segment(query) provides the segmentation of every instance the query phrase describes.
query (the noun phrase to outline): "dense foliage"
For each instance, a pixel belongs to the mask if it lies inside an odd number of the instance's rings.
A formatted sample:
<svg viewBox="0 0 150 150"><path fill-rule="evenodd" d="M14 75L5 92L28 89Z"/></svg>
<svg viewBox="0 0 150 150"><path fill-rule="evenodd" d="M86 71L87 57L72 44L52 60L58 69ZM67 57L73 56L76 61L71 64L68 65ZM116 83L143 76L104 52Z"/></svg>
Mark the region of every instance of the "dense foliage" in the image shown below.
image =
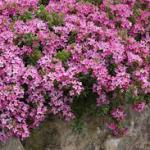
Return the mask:
<svg viewBox="0 0 150 150"><path fill-rule="evenodd" d="M29 136L31 130L39 125L49 114L53 114L62 117L66 120L70 120L76 117L79 118L86 114L91 114L95 112L102 116L110 117L109 127L114 135L118 136L123 134L127 130L122 124L127 116L126 111L129 106L138 112L142 112L148 105L150 98L150 16L150 0L85 0L84 2L81 0L51 0L50 2L47 0L0 0L0 140L4 141L11 136L16 136L23 139Z"/></svg>

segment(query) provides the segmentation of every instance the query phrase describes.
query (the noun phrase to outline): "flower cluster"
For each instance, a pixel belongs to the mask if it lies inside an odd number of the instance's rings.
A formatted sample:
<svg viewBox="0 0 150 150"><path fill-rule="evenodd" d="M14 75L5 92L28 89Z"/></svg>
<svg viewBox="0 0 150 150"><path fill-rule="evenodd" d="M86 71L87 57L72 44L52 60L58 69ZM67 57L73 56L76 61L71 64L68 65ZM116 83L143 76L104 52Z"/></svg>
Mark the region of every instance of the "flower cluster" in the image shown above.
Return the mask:
<svg viewBox="0 0 150 150"><path fill-rule="evenodd" d="M0 0L0 140L4 141L11 136L16 136L23 139L29 136L31 129L36 127L51 113L65 118L66 121L75 118L75 114L72 110L72 105L76 99L85 93L84 91L88 89L88 80L83 82L82 78L89 74L94 81L90 87L96 96L92 99L98 102L94 105L99 109L107 107L107 115L111 117L115 125L112 129L118 129L117 124L123 121L126 116L125 108L126 104L130 104L135 111L142 112L150 99L150 31L150 0L104 0L96 5L86 2L74 0L63 0L59 1L55 0L47 1L43 3L37 0ZM119 130L124 132L124 129Z"/></svg>

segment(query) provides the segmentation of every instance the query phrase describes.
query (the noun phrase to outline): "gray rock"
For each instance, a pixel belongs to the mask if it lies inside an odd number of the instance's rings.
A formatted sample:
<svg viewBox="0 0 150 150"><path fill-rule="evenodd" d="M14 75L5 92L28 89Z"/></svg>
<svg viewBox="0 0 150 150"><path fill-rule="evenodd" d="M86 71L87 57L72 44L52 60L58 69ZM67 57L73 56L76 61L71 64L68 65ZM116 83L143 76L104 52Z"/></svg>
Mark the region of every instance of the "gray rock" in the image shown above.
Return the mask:
<svg viewBox="0 0 150 150"><path fill-rule="evenodd" d="M108 150L117 150L118 148L119 142L120 144L121 139L107 139L105 143L105 149Z"/></svg>
<svg viewBox="0 0 150 150"><path fill-rule="evenodd" d="M118 149L116 150L150 150L150 119L150 111L148 108L146 111L141 114L134 113L132 112L129 119L131 123L130 125L129 132L128 136L124 137L118 146Z"/></svg>
<svg viewBox="0 0 150 150"><path fill-rule="evenodd" d="M40 126L39 128L35 129L30 137L23 143L25 150L100 150L100 148L103 142L104 136L106 136L105 130L104 132L100 131L99 124L100 123L99 120L94 119L90 119L88 123L86 124L84 129L80 133L78 132L73 131L71 127L71 123L68 123L58 119L54 120L47 121Z"/></svg>
<svg viewBox="0 0 150 150"><path fill-rule="evenodd" d="M0 145L0 150L24 150L24 149L19 139L13 138L11 138L11 139L4 144L5 143L1 144Z"/></svg>
<svg viewBox="0 0 150 150"><path fill-rule="evenodd" d="M129 116L128 120L130 123L128 134L127 136L117 139L113 138L109 139L106 139L105 145L105 149L108 150L150 150L150 115L150 111L148 108L146 111L141 114L135 113L134 112L130 110L129 112Z"/></svg>
<svg viewBox="0 0 150 150"><path fill-rule="evenodd" d="M23 143L26 150L60 150L60 136L56 125L58 125L53 121L49 120L49 121L44 122L41 126L34 130L33 131L30 137L25 141Z"/></svg>
<svg viewBox="0 0 150 150"><path fill-rule="evenodd" d="M42 124L39 128L34 130L31 135L31 137L27 139L24 143L25 150L150 150L150 111L148 108L143 114L139 114L135 113L130 110L128 120L129 132L127 136L120 138L116 138L109 135L107 131L104 127L104 123L101 119L88 118L82 132L73 132L70 126L71 124L58 119L50 120L47 121Z"/></svg>

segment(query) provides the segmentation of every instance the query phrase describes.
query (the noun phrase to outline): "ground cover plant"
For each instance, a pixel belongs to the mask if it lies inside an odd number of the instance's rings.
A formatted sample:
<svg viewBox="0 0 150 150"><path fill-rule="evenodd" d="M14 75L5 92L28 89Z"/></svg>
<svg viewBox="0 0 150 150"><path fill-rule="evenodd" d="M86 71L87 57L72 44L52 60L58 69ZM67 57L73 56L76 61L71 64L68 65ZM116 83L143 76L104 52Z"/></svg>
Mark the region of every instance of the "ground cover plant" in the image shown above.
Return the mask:
<svg viewBox="0 0 150 150"><path fill-rule="evenodd" d="M77 123L86 114L102 116L111 118L107 124L113 135L118 136L122 135L126 133L126 128L123 124L127 114L127 108L130 107L135 111L142 113L149 103L150 99L150 0L78 0L0 0L0 141L6 141L9 137L14 136L24 139L30 135L30 131L38 126L48 116L52 114L63 118L67 121L77 118Z"/></svg>

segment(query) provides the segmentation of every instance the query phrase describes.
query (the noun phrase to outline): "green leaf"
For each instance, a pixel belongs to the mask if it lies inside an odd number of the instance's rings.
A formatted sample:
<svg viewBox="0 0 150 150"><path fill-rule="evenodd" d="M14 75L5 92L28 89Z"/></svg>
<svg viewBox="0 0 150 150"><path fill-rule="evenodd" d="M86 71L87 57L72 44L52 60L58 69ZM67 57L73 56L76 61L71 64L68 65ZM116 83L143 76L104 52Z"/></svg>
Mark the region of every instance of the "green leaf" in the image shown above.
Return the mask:
<svg viewBox="0 0 150 150"><path fill-rule="evenodd" d="M40 4L45 6L48 5L48 4L50 0L40 0L39 2Z"/></svg>
<svg viewBox="0 0 150 150"><path fill-rule="evenodd" d="M30 55L25 56L24 59L26 65L34 65L32 66L36 65L37 61L41 58L42 54L40 50L34 50L32 54Z"/></svg>
<svg viewBox="0 0 150 150"><path fill-rule="evenodd" d="M102 0L85 0L83 1L91 3L97 5L98 5L102 3Z"/></svg>
<svg viewBox="0 0 150 150"><path fill-rule="evenodd" d="M150 62L150 56L147 56L146 60L149 64Z"/></svg>
<svg viewBox="0 0 150 150"><path fill-rule="evenodd" d="M56 59L57 58L63 62L65 62L71 57L71 53L64 50L63 51L59 51L56 55Z"/></svg>
<svg viewBox="0 0 150 150"><path fill-rule="evenodd" d="M84 123L82 119L81 118L77 118L72 122L71 126L73 130L73 131L77 132L81 132L84 127Z"/></svg>
<svg viewBox="0 0 150 150"><path fill-rule="evenodd" d="M63 14L59 14L55 12L52 12L50 13L46 10L44 5L40 5L40 7L38 11L36 12L36 16L43 20L44 22L45 20L48 24L49 28L51 28L53 26L60 26L64 24L64 18Z"/></svg>
<svg viewBox="0 0 150 150"><path fill-rule="evenodd" d="M24 21L31 20L32 18L32 13L30 11L26 11L21 17L20 15L20 19Z"/></svg>
<svg viewBox="0 0 150 150"><path fill-rule="evenodd" d="M70 31L68 42L70 44L75 43L76 38L77 34L77 32L76 31L72 31L71 33Z"/></svg>
<svg viewBox="0 0 150 150"><path fill-rule="evenodd" d="M97 111L97 115L100 116L104 116L108 114L110 110L109 105L104 105L100 107L98 107Z"/></svg>
<svg viewBox="0 0 150 150"><path fill-rule="evenodd" d="M23 36L23 40L25 44L26 45L31 46L33 41L32 34L31 33L27 33L29 34L26 34Z"/></svg>
<svg viewBox="0 0 150 150"><path fill-rule="evenodd" d="M40 11L45 11L45 7L42 3L39 8Z"/></svg>

